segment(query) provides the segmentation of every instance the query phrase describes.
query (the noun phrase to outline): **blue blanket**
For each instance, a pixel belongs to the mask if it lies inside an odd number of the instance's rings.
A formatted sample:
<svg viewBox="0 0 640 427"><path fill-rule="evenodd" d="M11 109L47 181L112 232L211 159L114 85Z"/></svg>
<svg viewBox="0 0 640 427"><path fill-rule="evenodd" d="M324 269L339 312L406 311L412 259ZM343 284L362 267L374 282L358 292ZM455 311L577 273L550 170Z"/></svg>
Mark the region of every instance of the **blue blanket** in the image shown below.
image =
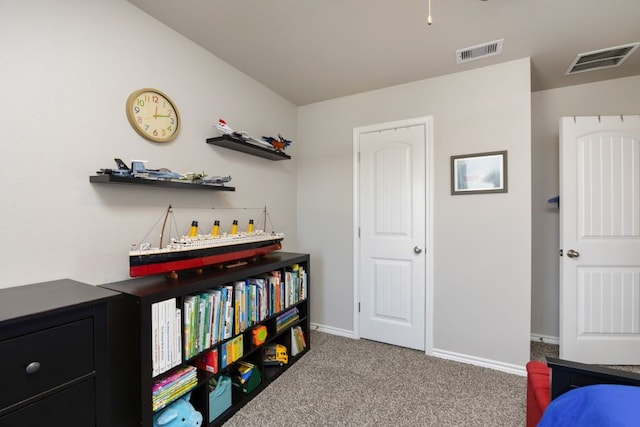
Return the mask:
<svg viewBox="0 0 640 427"><path fill-rule="evenodd" d="M640 426L640 387L617 385L591 385L572 390L561 395L550 403L543 414L538 427L585 426L636 426Z"/></svg>

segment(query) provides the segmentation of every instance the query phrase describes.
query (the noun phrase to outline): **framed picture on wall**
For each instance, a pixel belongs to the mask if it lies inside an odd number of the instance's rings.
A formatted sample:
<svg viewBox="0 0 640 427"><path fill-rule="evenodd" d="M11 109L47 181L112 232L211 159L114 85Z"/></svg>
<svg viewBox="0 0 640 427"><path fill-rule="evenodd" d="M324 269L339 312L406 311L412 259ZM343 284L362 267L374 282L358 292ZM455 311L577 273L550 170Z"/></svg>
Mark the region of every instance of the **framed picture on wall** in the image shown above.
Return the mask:
<svg viewBox="0 0 640 427"><path fill-rule="evenodd" d="M490 193L502 193L507 192L507 150L454 156L451 156L451 195L469 194Z"/></svg>

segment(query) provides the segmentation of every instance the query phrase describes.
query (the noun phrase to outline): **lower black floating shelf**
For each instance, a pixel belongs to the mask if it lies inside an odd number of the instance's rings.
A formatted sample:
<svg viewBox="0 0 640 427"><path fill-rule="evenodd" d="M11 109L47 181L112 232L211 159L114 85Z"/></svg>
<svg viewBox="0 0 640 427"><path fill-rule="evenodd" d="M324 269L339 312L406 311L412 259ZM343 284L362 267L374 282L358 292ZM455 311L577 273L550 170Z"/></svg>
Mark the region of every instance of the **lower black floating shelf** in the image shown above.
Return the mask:
<svg viewBox="0 0 640 427"><path fill-rule="evenodd" d="M268 148L252 144L243 140L226 135L213 138L207 138L206 143L218 146L271 160L284 160L291 159L291 157L283 152L276 151Z"/></svg>
<svg viewBox="0 0 640 427"><path fill-rule="evenodd" d="M217 191L235 191L235 187L212 184L201 184L186 182L180 182L165 180L156 180L141 178L126 177L108 174L101 175L90 176L90 183L96 183L119 184L146 185L149 186L166 188L187 189Z"/></svg>

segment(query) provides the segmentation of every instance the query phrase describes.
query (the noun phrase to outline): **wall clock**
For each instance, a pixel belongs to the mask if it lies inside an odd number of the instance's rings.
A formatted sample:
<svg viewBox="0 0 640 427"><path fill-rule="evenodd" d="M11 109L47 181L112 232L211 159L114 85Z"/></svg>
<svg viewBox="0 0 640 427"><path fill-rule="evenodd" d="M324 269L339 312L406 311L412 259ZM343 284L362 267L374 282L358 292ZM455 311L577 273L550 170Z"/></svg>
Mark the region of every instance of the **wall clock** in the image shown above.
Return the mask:
<svg viewBox="0 0 640 427"><path fill-rule="evenodd" d="M143 137L156 142L166 142L170 141L176 137L178 133L180 125L180 120L178 110L172 100L164 93L156 89L149 88L145 88L133 92L128 98L126 104L126 112L128 120L135 131Z"/></svg>

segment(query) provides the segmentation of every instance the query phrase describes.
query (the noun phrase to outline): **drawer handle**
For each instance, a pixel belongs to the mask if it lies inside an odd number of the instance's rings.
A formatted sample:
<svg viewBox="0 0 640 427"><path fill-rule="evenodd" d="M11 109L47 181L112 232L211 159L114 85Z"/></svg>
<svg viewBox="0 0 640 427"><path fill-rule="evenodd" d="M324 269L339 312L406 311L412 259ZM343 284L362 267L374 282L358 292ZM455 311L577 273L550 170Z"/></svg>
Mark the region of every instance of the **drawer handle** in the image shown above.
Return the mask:
<svg viewBox="0 0 640 427"><path fill-rule="evenodd" d="M39 370L41 365L40 364L39 362L31 362L26 368L26 373L29 374L34 374Z"/></svg>

